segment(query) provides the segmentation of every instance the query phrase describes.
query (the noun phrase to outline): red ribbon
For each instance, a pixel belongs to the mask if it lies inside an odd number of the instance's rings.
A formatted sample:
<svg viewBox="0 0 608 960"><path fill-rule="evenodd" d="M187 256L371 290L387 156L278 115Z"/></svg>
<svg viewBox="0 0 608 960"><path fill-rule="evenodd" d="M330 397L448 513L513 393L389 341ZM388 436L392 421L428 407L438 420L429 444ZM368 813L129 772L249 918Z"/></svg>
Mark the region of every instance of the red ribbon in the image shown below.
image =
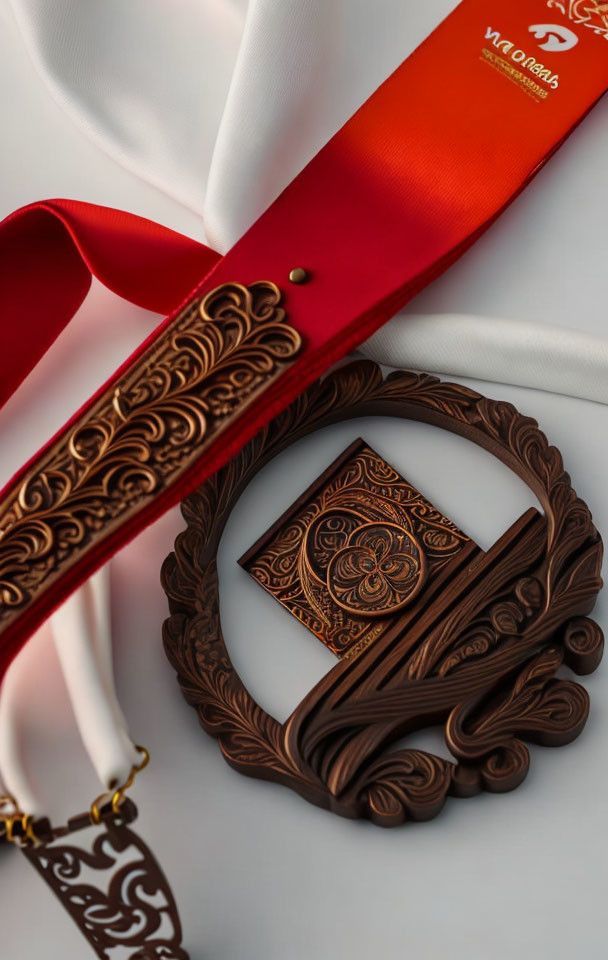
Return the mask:
<svg viewBox="0 0 608 960"><path fill-rule="evenodd" d="M91 273L124 298L156 311L175 310L115 376L119 375L172 318L184 299L204 294L222 282L272 280L285 290L289 320L305 337L305 347L296 363L235 422L180 481L162 492L153 503L95 548L1 634L0 671L4 668L26 638L63 598L129 539L219 467L333 362L354 348L464 252L522 190L608 87L608 50L604 37L576 24L544 0L465 0L347 123L223 259L204 246L148 221L115 210L67 201L36 204L10 216L0 228L1 399L8 398L61 331L87 294ZM572 30L578 42L564 51L545 52L530 26L556 19L558 28ZM286 282L291 268L306 267L313 278L306 286L292 287Z"/></svg>
<svg viewBox="0 0 608 960"><path fill-rule="evenodd" d="M153 222L122 211L70 200L52 200L33 204L15 212L0 224L0 312L3 348L0 352L0 404L4 404L48 349L76 312L89 290L92 274L113 292L141 307L163 314L170 313L219 260L219 255L204 245Z"/></svg>

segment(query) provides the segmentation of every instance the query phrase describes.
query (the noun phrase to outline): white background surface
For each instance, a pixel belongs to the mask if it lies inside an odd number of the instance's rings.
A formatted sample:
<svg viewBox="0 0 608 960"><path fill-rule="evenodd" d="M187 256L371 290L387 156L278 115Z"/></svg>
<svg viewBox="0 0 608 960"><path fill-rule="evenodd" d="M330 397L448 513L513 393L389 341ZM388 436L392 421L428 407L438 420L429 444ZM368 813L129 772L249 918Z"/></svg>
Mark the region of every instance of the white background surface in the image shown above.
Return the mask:
<svg viewBox="0 0 608 960"><path fill-rule="evenodd" d="M449 802L438 821L386 832L367 824L342 821L277 786L244 779L225 766L215 743L199 730L194 712L184 704L160 646L160 628L167 606L158 582L159 567L182 523L174 511L139 538L113 561L113 610L119 692L134 735L150 748L153 761L133 792L141 812L139 828L154 847L175 888L192 960L362 960L373 954L394 960L408 954L426 960L441 957L507 960L561 960L575 955L590 960L605 958L606 825L608 706L606 667L584 682L592 698L592 718L579 742L559 750L532 749L531 776L515 794ZM281 719L333 662L331 655L238 568L235 559L354 437L361 434L484 547L519 515L531 499L516 479L471 445L427 427L379 422L335 427L285 455L256 480L234 514L224 541L221 562L224 625L231 654L245 682L263 705ZM608 105L602 103L523 196L467 257L414 303L415 312L443 310L513 316L605 333L605 214L608 197ZM200 220L102 155L55 105L32 68L5 4L0 4L0 214L45 196L69 196L130 209L200 238ZM18 396L0 414L0 479L5 480L107 375L156 320L96 289L72 326ZM48 793L49 811L61 819L86 807L98 788L76 736L54 653L43 631L22 656L24 731L30 764ZM590 503L600 531L608 531L606 407L511 387L475 384L490 395L509 399L537 419L562 452L579 493ZM82 960L87 951L74 927L18 852L2 851L2 956L15 960L49 957ZM608 622L606 598L595 611L604 628ZM415 740L441 750L432 736ZM437 14L451 5L435 3Z"/></svg>

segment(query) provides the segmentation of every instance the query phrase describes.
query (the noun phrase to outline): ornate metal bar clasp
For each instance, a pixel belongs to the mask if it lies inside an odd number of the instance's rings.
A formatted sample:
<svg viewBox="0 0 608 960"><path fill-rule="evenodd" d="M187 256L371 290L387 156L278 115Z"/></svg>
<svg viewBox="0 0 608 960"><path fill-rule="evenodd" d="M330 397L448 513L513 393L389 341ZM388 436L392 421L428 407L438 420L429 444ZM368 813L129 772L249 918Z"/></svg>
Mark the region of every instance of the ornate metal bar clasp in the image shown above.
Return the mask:
<svg viewBox="0 0 608 960"><path fill-rule="evenodd" d="M235 418L292 363L301 346L301 336L287 323L278 286L263 280L247 287L236 283L227 283L188 305L124 374L97 398L70 428L63 431L6 493L0 507L0 633L43 595L61 575L76 565L96 545L178 479Z"/></svg>

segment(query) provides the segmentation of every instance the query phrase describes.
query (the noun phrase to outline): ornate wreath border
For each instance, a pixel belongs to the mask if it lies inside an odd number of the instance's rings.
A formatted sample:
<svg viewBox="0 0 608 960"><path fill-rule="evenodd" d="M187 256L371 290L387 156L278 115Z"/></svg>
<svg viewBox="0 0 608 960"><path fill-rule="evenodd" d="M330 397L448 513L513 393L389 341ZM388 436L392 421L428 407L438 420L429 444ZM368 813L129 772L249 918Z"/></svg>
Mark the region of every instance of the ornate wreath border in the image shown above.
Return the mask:
<svg viewBox="0 0 608 960"><path fill-rule="evenodd" d="M528 771L529 753L521 738L556 746L573 740L585 725L590 704L584 687L554 676L564 661L580 676L596 670L603 653L603 634L589 618L601 585L602 544L586 504L576 496L558 450L550 445L534 420L522 415L509 403L491 400L468 388L423 374L396 372L384 379L378 364L358 360L340 368L312 386L221 470L184 501L181 509L188 525L163 565L162 578L171 612L163 627L164 646L187 701L195 707L204 730L218 738L225 759L240 772L286 784L312 802L348 817L364 816L385 827L410 819L427 820L439 813L448 795L471 796L483 788L497 793L517 787ZM254 701L231 664L221 631L216 554L227 518L246 485L263 466L293 442L331 423L371 415L394 416L430 423L465 437L490 451L520 476L536 494L546 514L521 533L521 546L496 570L504 585L487 598L472 590L466 617L449 644L416 651L398 680L373 696L325 708L329 693L363 658L337 664L282 725ZM398 730L415 729L416 723L400 724L400 718L423 687L446 726L446 738L457 763L417 750L385 751Z"/></svg>

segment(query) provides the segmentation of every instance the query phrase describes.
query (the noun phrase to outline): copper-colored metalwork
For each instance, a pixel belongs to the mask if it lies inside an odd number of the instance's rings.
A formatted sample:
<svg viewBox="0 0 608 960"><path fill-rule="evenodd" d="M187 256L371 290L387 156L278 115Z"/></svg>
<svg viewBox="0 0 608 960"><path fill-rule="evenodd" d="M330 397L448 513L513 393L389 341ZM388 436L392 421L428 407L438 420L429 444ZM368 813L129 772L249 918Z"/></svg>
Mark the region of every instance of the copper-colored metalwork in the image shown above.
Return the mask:
<svg viewBox="0 0 608 960"><path fill-rule="evenodd" d="M437 575L471 541L362 440L357 440L239 561L256 580L338 656L348 657L358 653L381 634L396 613L410 606L428 581Z"/></svg>
<svg viewBox="0 0 608 960"><path fill-rule="evenodd" d="M131 800L124 800L118 816L110 803L103 809L100 825L92 825L88 813L73 819L67 827L51 831L44 843L34 845L26 843L22 848L25 856L49 886L72 918L100 960L112 960L118 949L127 960L188 960L188 954L182 947L182 931L177 907L167 879L147 845L129 826L136 819L137 811Z"/></svg>
<svg viewBox="0 0 608 960"><path fill-rule="evenodd" d="M492 401L467 388L414 373L396 373L384 380L378 365L362 361L339 369L314 386L182 505L187 527L162 570L171 613L164 626L164 646L188 701L196 708L203 727L219 739L224 756L238 771L286 784L312 802L348 817L366 817L385 827L438 814L449 794L467 798L483 789L495 792L513 789L523 781L530 762L525 740L551 745L567 744L582 732L589 711L588 695L580 684L556 677L563 662L580 675L593 671L601 659L604 635L588 617L601 587L602 544L586 505L576 496L559 454L534 423L508 403ZM259 468L295 440L333 421L368 415L388 415L426 421L459 434L488 449L522 477L539 498L545 515L531 508L485 553L446 521L448 533L463 538L443 567L430 571L429 550L422 546L430 572L419 592L395 591L403 603L398 611L374 607L369 621L381 626L380 634L334 666L282 725L255 702L230 664L220 625L216 553L225 523L241 492ZM391 517L349 517L326 567L333 585L333 602L343 611L345 624L352 614L352 580L346 584L347 604L329 569L342 550L370 545L349 538L372 522L387 530L386 556L411 566L394 527L408 529L408 519L398 512ZM390 749L403 735L440 722L455 762L415 749ZM295 506L296 527L308 504L319 505L333 484L329 477ZM311 600L298 580L305 614ZM382 487L382 472L368 506ZM332 640L331 629L314 631ZM390 474L397 489L405 481ZM272 535L286 535L289 523ZM314 548L311 565L320 564Z"/></svg>
<svg viewBox="0 0 608 960"><path fill-rule="evenodd" d="M93 406L34 463L26 477L6 496L0 508L0 628L6 627L26 606L79 561L91 546L108 536L116 526L137 513L171 481L182 474L202 451L289 365L301 346L300 335L285 322L285 311L280 307L281 293L276 285L263 281L247 287L234 283L224 284L187 307L118 382L100 396Z"/></svg>

